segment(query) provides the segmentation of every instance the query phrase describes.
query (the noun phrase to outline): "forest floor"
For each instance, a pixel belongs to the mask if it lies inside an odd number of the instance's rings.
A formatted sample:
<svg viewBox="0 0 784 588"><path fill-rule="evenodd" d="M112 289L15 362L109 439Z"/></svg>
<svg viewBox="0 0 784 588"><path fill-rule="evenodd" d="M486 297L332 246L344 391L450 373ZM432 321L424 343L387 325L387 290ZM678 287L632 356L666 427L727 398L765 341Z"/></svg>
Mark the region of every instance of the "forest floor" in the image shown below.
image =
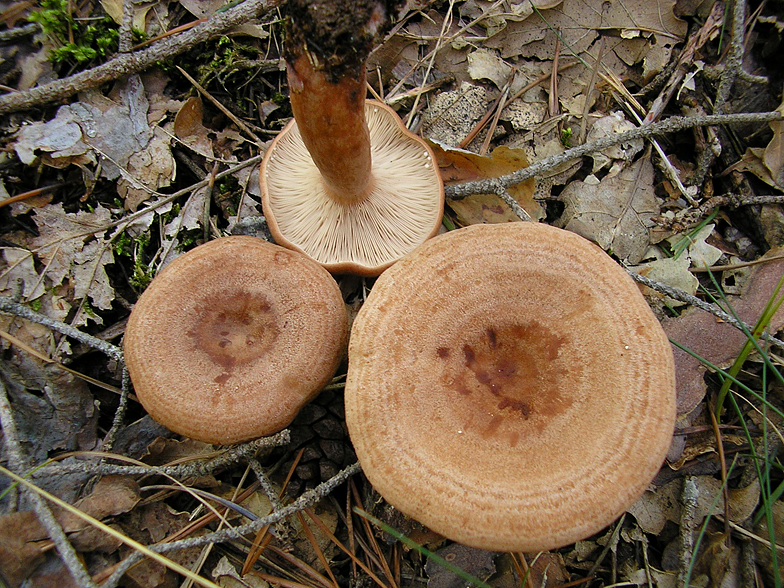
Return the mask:
<svg viewBox="0 0 784 588"><path fill-rule="evenodd" d="M493 553L452 543L386 506L361 473L346 430L343 406L345 367L285 432L224 448L179 437L146 416L124 374L121 341L131 307L166 262L199 244L228 234L264 234L257 169L267 147L291 116L282 50L282 16L274 1L249 0L223 8L223 0L49 0L0 2L0 249L0 422L2 429L0 493L0 583L10 587L127 586L152 588L180 585L260 586L518 586L781 587L784 556L784 473L780 458L784 411L783 343L773 336L784 326L784 122L782 114L784 4L779 0L725 3L718 0L477 0L410 3L368 61L369 93L393 107L412 131L431 141L447 189L443 231L474 224L534 220L574 231L596 243L634 276L675 347L678 421L667 461L643 497L606 530L573 545L541 553ZM356 314L374 279L338 276L349 314ZM404 538L367 520L354 507L378 517ZM12 484L11 471L28 480Z"/></svg>

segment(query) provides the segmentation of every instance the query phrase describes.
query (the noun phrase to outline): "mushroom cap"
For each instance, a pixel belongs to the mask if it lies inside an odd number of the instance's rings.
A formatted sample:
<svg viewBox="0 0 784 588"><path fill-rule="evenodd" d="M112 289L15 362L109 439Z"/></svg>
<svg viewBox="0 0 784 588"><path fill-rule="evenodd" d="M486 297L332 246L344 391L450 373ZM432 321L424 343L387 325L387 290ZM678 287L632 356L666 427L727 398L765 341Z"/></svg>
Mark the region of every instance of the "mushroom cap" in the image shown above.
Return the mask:
<svg viewBox="0 0 784 588"><path fill-rule="evenodd" d="M276 138L266 153L261 166L260 177L263 209L275 241L281 245L307 254L334 273L354 273L362 275L377 275L401 257L435 234L440 226L443 212L443 186L433 153L424 141L406 129L395 111L380 102L368 100L365 106L365 114L370 135L372 166L371 190L360 198L330 193L325 186L320 173L303 143L295 120L291 121Z"/></svg>
<svg viewBox="0 0 784 588"><path fill-rule="evenodd" d="M347 427L365 475L380 494L397 509L454 541L488 550L535 552L574 543L606 527L641 495L660 468L670 444L675 420L674 366L670 344L636 285L610 257L586 239L553 227L529 222L472 226L433 238L385 272L377 281L353 324L349 345L349 366L345 390Z"/></svg>
<svg viewBox="0 0 784 588"><path fill-rule="evenodd" d="M153 281L136 303L128 322L124 340L125 359L138 398L150 416L176 433L209 443L230 444L278 432L291 422L301 407L328 383L344 355L348 319L339 289L331 275L307 257L253 237L235 236L216 239L192 250L171 262Z"/></svg>

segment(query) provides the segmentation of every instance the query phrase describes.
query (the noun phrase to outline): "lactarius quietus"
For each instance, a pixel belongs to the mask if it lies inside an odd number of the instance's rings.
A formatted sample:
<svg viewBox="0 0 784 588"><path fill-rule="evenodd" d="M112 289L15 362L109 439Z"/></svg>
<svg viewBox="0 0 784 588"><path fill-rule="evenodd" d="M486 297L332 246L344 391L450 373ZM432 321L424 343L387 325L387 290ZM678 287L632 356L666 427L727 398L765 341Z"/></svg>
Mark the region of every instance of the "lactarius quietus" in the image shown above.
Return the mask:
<svg viewBox="0 0 784 588"><path fill-rule="evenodd" d="M237 236L217 239L192 250L171 262L153 281L136 303L128 322L124 340L125 360L138 398L150 416L176 433L209 443L228 444L252 439L280 431L292 421L301 407L321 390L333 375L343 357L347 331L347 317L340 291L332 276L308 257L256 238Z"/></svg>
<svg viewBox="0 0 784 588"><path fill-rule="evenodd" d="M395 2L323 0L289 0L286 4L287 21L286 58L293 120L281 131L265 154L260 173L263 209L275 242L308 255L332 272L376 275L438 231L443 211L443 187L432 151L423 140L407 130L391 108L379 102L366 101L366 59L376 39L386 30Z"/></svg>
<svg viewBox="0 0 784 588"><path fill-rule="evenodd" d="M382 496L401 511L454 541L489 550L534 552L556 548L585 538L607 526L640 496L660 468L671 441L675 417L674 367L670 344L636 285L608 255L582 237L553 227L529 223L473 226L435 237L391 267L377 281L352 327L345 394L347 426L365 475Z"/></svg>

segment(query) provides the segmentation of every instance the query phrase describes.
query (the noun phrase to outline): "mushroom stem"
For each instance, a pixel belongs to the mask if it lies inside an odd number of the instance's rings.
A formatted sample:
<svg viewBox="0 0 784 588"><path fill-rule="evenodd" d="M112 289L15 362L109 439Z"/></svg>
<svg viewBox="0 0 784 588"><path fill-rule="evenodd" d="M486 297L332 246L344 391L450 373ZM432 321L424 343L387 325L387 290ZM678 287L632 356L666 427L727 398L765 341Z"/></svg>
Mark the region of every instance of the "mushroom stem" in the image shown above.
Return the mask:
<svg viewBox="0 0 784 588"><path fill-rule="evenodd" d="M372 184L370 138L365 116L366 78L364 66L357 72L344 75L334 81L329 80L323 68L314 67L314 55L307 52L287 63L291 105L303 141L332 196L341 200L355 200L365 196Z"/></svg>

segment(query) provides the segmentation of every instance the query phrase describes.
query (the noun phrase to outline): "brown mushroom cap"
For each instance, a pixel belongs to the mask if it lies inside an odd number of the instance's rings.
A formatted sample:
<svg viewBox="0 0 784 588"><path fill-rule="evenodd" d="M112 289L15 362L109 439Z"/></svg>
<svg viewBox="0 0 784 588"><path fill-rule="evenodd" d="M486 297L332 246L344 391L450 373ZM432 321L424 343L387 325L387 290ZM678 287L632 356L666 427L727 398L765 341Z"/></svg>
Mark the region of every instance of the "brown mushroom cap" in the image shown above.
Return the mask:
<svg viewBox="0 0 784 588"><path fill-rule="evenodd" d="M266 153L260 173L263 208L273 236L277 243L306 254L325 266L330 272L376 275L439 231L443 209L443 187L432 151L419 137L407 131L394 111L380 102L366 101L365 115L369 131L372 163L370 189L360 196L348 194L344 197L329 190L300 136L296 121L292 120L277 137Z"/></svg>
<svg viewBox="0 0 784 588"><path fill-rule="evenodd" d="M300 409L330 380L343 356L348 321L339 288L331 275L309 258L256 238L236 236L209 241L174 260L156 277L137 302L128 321L124 342L125 358L138 399L154 419L179 434L210 443L229 444L272 434L288 425Z"/></svg>
<svg viewBox="0 0 784 588"><path fill-rule="evenodd" d="M379 277L352 327L345 397L348 430L365 474L381 495L399 510L454 541L489 550L530 552L555 548L583 539L607 526L641 495L661 466L671 440L675 417L674 365L669 342L636 285L610 257L582 237L549 226L530 223L472 226L433 238Z"/></svg>

